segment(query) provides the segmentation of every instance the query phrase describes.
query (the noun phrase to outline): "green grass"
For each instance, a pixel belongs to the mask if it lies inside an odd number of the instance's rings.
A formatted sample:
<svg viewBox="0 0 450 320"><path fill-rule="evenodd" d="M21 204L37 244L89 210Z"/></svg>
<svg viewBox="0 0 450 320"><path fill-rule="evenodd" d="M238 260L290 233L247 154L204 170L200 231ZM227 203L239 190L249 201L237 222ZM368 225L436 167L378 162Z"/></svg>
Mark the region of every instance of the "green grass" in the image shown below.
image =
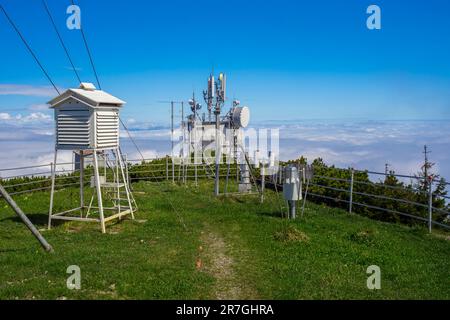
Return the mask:
<svg viewBox="0 0 450 320"><path fill-rule="evenodd" d="M101 235L99 225L92 223L62 223L43 233L56 251L52 254L45 253L22 223L14 215L4 202L0 202L0 299L175 299L240 298L281 299L450 299L450 242L447 234L430 235L423 229L383 223L335 209L308 203L304 218L292 222L280 218L282 201L269 191L263 205L256 196L216 198L212 195L212 183L203 183L198 187L173 186L169 183L163 183L162 187L154 183L141 182L134 184L135 196L139 206L135 221L127 220L108 225L106 235ZM14 198L40 229L46 226L49 196L46 192ZM66 285L66 268L70 265L77 265L81 268L82 290L67 290ZM55 211L76 206L77 193L75 189L58 191ZM371 265L378 265L381 269L381 290L368 290L366 268Z"/></svg>

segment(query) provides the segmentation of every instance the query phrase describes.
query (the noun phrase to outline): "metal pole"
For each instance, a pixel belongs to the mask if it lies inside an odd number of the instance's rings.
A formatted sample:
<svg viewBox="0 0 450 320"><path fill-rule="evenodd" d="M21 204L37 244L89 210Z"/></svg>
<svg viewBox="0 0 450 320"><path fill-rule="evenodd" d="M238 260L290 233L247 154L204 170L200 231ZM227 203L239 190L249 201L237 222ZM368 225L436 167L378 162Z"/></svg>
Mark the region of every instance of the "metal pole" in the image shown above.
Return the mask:
<svg viewBox="0 0 450 320"><path fill-rule="evenodd" d="M284 166L280 165L279 170L279 182L280 186L282 184L283 174L283 167Z"/></svg>
<svg viewBox="0 0 450 320"><path fill-rule="evenodd" d="M236 183L239 183L240 177L240 168L239 163L240 165L240 159L238 157L237 150L237 146L235 146L235 150L234 161L236 168Z"/></svg>
<svg viewBox="0 0 450 320"><path fill-rule="evenodd" d="M215 113L216 115L216 152L215 157L216 155L215 172L215 186L214 191L216 196L220 195L219 194L219 189L220 161L220 136L219 132L220 124L220 111L219 113L217 109Z"/></svg>
<svg viewBox="0 0 450 320"><path fill-rule="evenodd" d="M264 163L262 163L261 166L261 195L260 202L263 203L264 201L265 182L265 170Z"/></svg>
<svg viewBox="0 0 450 320"><path fill-rule="evenodd" d="M199 148L202 152L203 149L202 146L200 149L199 145L198 140L202 140L197 136L197 117L195 112L194 122L192 124L191 128L191 132L189 133L190 145L190 149L192 148L193 152L194 170L195 181L195 185L198 186L198 174L199 156L198 158L199 152ZM200 164L204 163L203 162L203 153L202 153L200 159Z"/></svg>
<svg viewBox="0 0 450 320"><path fill-rule="evenodd" d="M130 190L131 190L131 184L129 178L129 174L128 161L128 157L126 153L124 156L124 159L125 157L124 162L126 173L127 183ZM121 150L119 149L120 154L121 154Z"/></svg>
<svg viewBox="0 0 450 320"><path fill-rule="evenodd" d="M116 181L117 195L116 193L117 199L117 207L119 216L119 220L121 220L121 214L120 216L121 208L120 189L119 169L119 161L118 157L119 157L117 149L115 153L115 159L116 173L115 173L117 181L116 179ZM124 184L126 183L124 180ZM106 178L106 173L105 176Z"/></svg>
<svg viewBox="0 0 450 320"><path fill-rule="evenodd" d="M432 208L433 202L433 191L432 186L433 182L432 179L429 179L429 183L428 202L428 209L429 217L428 221L429 233L433 232L432 231L432 220L433 206ZM428 178L429 177L425 178L428 179Z"/></svg>
<svg viewBox="0 0 450 320"><path fill-rule="evenodd" d="M193 122L192 131L194 143L193 153L194 169L195 182L195 186L198 186L198 164L197 159L198 153L197 149L198 149L197 135L196 133L197 129L196 124L196 112L195 110L194 124ZM189 157L191 160L191 150L192 144L191 133L189 133L189 141L190 139L189 148Z"/></svg>
<svg viewBox="0 0 450 320"><path fill-rule="evenodd" d="M289 219L296 219L296 201L290 200L288 200L289 214Z"/></svg>
<svg viewBox="0 0 450 320"><path fill-rule="evenodd" d="M349 208L349 213L352 213L353 195L353 191L354 179L354 171L355 170L351 169L351 174L350 187L350 191Z"/></svg>
<svg viewBox="0 0 450 320"><path fill-rule="evenodd" d="M230 164L228 161L227 166L227 172L225 185L224 192L226 195L228 191L228 186L230 171Z"/></svg>
<svg viewBox="0 0 450 320"><path fill-rule="evenodd" d="M168 156L166 156L166 178L167 182L169 178L168 167Z"/></svg>
<svg viewBox="0 0 450 320"><path fill-rule="evenodd" d="M80 164L80 197L81 217L83 217L84 211L84 205L85 207L84 200L84 155L82 150L80 150L80 158L79 156L80 161L79 166Z"/></svg>
<svg viewBox="0 0 450 320"><path fill-rule="evenodd" d="M197 156L197 150L198 146L197 141L197 136L195 133L196 128L194 128L194 172L195 186L198 186L198 175ZM189 159L191 159L191 153L190 149L191 147L191 143L189 143ZM190 140L191 136L189 133L189 138Z"/></svg>
<svg viewBox="0 0 450 320"><path fill-rule="evenodd" d="M57 149L55 149L55 151L54 162L50 164L51 168L51 187L50 202L49 209L48 226L49 231L51 228L52 217L53 211L54 194L55 186L56 165L57 157Z"/></svg>
<svg viewBox="0 0 450 320"><path fill-rule="evenodd" d="M172 157L172 183L175 183L175 173L174 154L174 103L172 100L171 105L171 143L172 149L171 153Z"/></svg>
<svg viewBox="0 0 450 320"><path fill-rule="evenodd" d="M195 162L194 167L195 181L195 185L198 186L198 174L197 169L197 165Z"/></svg>
<svg viewBox="0 0 450 320"><path fill-rule="evenodd" d="M0 193L9 205L15 212L25 224L46 251L51 252L53 251L53 248L49 245L45 239L27 217L16 203L9 195L2 185L0 185Z"/></svg>
<svg viewBox="0 0 450 320"><path fill-rule="evenodd" d="M127 198L127 199L129 206L130 213L133 220L134 220L134 215L131 198L130 195L131 193L128 187L128 185L125 181L124 185L125 187L125 191ZM120 150L118 149L116 149L116 155L118 158L118 163L120 168L120 172L122 176L123 181L124 180L126 179L124 171L123 159L121 157ZM119 181L119 177L117 177L118 179Z"/></svg>
<svg viewBox="0 0 450 320"><path fill-rule="evenodd" d="M299 186L297 194L298 195L298 199L302 200L303 188L304 181L305 175L305 168L302 168L300 172L299 170Z"/></svg>
<svg viewBox="0 0 450 320"><path fill-rule="evenodd" d="M104 218L103 204L102 200L101 187L98 163L97 151L93 149L94 167L94 171L96 186L98 204L100 220L101 225L102 233L106 233L105 223Z"/></svg>
<svg viewBox="0 0 450 320"><path fill-rule="evenodd" d="M305 195L302 206L302 210L301 217L303 218L305 206L308 192L309 183L309 179L307 179L305 193Z"/></svg>
<svg viewBox="0 0 450 320"><path fill-rule="evenodd" d="M184 116L184 103L182 100L181 105L181 115L182 119L181 123L182 131L182 161L183 167L182 165L183 178L183 182L185 185L186 181L186 172L185 145L185 135Z"/></svg>

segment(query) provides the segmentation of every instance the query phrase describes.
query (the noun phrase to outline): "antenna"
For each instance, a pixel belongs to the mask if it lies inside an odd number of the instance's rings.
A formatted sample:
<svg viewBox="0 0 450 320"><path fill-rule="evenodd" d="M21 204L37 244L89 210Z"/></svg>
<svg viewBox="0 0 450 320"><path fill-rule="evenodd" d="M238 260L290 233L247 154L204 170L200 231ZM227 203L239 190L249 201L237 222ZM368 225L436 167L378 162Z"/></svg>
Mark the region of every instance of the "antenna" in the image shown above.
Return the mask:
<svg viewBox="0 0 450 320"><path fill-rule="evenodd" d="M194 113L196 119L196 115L197 111L201 109L202 107L202 105L197 102L195 97L195 93L194 91L192 97L188 102L191 108L192 113Z"/></svg>
<svg viewBox="0 0 450 320"><path fill-rule="evenodd" d="M224 73L220 73L219 76L218 81L215 86L216 92L216 100L214 113L216 118L216 152L215 156L216 160L215 167L215 195L218 196L219 194L219 186L220 164L222 155L221 154L221 144L222 146L221 136L219 132L220 128L220 116L221 110L225 102L226 82L226 77Z"/></svg>
<svg viewBox="0 0 450 320"><path fill-rule="evenodd" d="M241 106L241 102L233 97L231 109L225 115L221 117L221 113L226 101L227 82L227 78L224 73L220 73L216 80L213 73L210 73L207 82L207 88L203 92L203 98L206 103L209 117L207 122L204 113L202 118L197 118L197 111L201 109L201 105L197 101L194 92L189 102L193 115L189 115L189 122L188 131L193 134L194 141L196 141L197 124L197 120L201 122L202 129L199 134L203 137L203 133L215 129L215 139L207 134L210 143L215 142L215 184L214 191L215 195L219 195L219 168L222 161L222 148L228 148L233 147L232 152L235 161L238 160L243 162L236 166L237 171L236 176L239 183L239 193L244 193L251 192L251 181L252 175L248 158L245 151L242 146L242 138L240 134L240 130L248 125L250 118L250 112L248 107ZM221 141L225 129L232 130L232 141ZM225 193L227 193L227 187L230 169L228 167L225 185ZM213 112L215 116L215 121L212 121L211 116ZM206 144L200 144L201 149Z"/></svg>
<svg viewBox="0 0 450 320"><path fill-rule="evenodd" d="M208 113L209 121L211 121L211 117L213 102L215 95L215 81L213 73L211 73L207 81L207 90L203 92L204 99L206 104L207 104Z"/></svg>

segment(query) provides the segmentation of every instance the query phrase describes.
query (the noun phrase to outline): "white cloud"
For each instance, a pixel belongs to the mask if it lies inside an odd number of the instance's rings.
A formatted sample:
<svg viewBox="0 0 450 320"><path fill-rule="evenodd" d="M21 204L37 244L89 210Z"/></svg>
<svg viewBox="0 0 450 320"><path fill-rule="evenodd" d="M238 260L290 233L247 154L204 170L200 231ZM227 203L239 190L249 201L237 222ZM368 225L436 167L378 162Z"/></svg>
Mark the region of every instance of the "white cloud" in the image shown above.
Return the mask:
<svg viewBox="0 0 450 320"><path fill-rule="evenodd" d="M9 124L12 125L23 125L24 123L31 124L37 124L41 123L44 124L48 124L52 123L53 119L53 117L48 114L40 112L32 112L32 113L24 115L20 114L15 115L17 116L12 116L11 114L7 113L0 113L0 122L4 122Z"/></svg>
<svg viewBox="0 0 450 320"><path fill-rule="evenodd" d="M29 107L29 110L34 111L44 111L49 110L49 106L46 104L34 104Z"/></svg>
<svg viewBox="0 0 450 320"><path fill-rule="evenodd" d="M11 115L7 113L0 113L0 120L8 120L12 119Z"/></svg>
<svg viewBox="0 0 450 320"><path fill-rule="evenodd" d="M43 129L35 129L31 130L32 133L37 135L46 136L53 136L55 134L55 130L52 128L45 129L45 128Z"/></svg>
<svg viewBox="0 0 450 320"><path fill-rule="evenodd" d="M70 151L60 151L58 152L57 163L60 164L56 166L58 171L62 170L67 171L73 169L73 164L72 166L73 158L73 153ZM53 152L33 157L33 162L37 165L46 165L51 163L54 162L54 154Z"/></svg>
<svg viewBox="0 0 450 320"><path fill-rule="evenodd" d="M50 164L54 161L54 152L48 147L44 147L44 151L36 148L30 148L25 152L19 148L11 148L9 154L0 156L0 160L2 164L0 167L0 176L5 178L20 175L37 175L50 176L51 170ZM70 172L73 168L72 161L72 153L69 151L60 151L58 154L57 164L58 162L57 170ZM1 171L5 168L8 168L8 171ZM33 166L32 169L28 167ZM21 168L19 169L14 169L15 168Z"/></svg>
<svg viewBox="0 0 450 320"><path fill-rule="evenodd" d="M163 140L170 139L171 134L170 130L169 130L163 129L165 130L129 130L129 134L126 131L121 129L120 133L120 137L125 139L129 139L129 135L130 134L134 139L156 139ZM176 137L181 135L180 131L175 129L174 134L175 138Z"/></svg>
<svg viewBox="0 0 450 320"><path fill-rule="evenodd" d="M142 150L141 149L142 157L141 154L137 151L135 151L127 154L127 159L130 160L139 160L139 162L142 158L143 155L144 159L152 159L157 158L161 156L156 150L146 149Z"/></svg>
<svg viewBox="0 0 450 320"><path fill-rule="evenodd" d="M52 117L50 115L39 112L35 112L37 113L32 113L20 119L23 121L26 122L48 122L52 121Z"/></svg>
<svg viewBox="0 0 450 320"><path fill-rule="evenodd" d="M422 148L425 143L432 149L431 161L436 163L435 170L445 177L450 179L450 121L427 122L423 121L354 121L350 122L304 121L295 123L267 124L258 124L258 127L273 128L280 127L280 151L282 160L294 159L304 154L310 161L320 156L326 163L345 168L351 166L357 168L384 172L384 163L389 163L392 169L401 174L413 174L417 172L423 159ZM0 167L30 165L34 163L51 162L52 152L54 145L54 126L52 116L44 113L34 112L29 114L23 114L19 117L6 113L0 113L0 151ZM170 127L137 121L128 127L145 158L152 158L170 153ZM125 131L121 130L121 144L123 152L128 153L128 159L139 160L141 157Z"/></svg>
<svg viewBox="0 0 450 320"><path fill-rule="evenodd" d="M48 97L52 97L56 95L56 92L54 88L50 86L34 86L30 85L10 84L0 84L0 95L12 95L31 96Z"/></svg>

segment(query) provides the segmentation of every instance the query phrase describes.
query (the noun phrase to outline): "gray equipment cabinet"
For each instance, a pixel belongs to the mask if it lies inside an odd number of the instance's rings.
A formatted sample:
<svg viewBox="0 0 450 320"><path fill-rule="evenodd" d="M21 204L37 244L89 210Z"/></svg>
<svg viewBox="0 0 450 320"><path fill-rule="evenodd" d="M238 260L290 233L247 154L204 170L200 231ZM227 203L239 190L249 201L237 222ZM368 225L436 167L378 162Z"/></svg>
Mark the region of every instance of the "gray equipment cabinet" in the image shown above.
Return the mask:
<svg viewBox="0 0 450 320"><path fill-rule="evenodd" d="M302 199L301 187L301 183L299 173L297 167L293 165L285 167L284 175L285 177L283 185L283 194L285 199L288 203L289 209L289 218L294 219L296 218L296 202Z"/></svg>

